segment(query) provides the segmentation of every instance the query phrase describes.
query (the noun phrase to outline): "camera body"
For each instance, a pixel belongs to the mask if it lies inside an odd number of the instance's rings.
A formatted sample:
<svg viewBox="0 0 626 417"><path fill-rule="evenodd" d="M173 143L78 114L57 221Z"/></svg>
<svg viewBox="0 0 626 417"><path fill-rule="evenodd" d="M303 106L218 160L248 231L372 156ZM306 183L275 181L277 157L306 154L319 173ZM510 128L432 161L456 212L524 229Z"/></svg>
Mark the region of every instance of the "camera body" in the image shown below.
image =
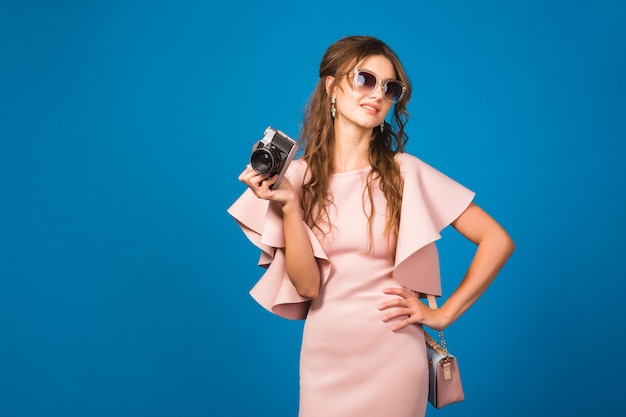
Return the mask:
<svg viewBox="0 0 626 417"><path fill-rule="evenodd" d="M270 126L264 131L264 137L253 145L250 160L250 165L255 172L262 175L272 176L278 174L279 176L276 182L270 188L276 188L282 179L298 148L298 143L282 132Z"/></svg>

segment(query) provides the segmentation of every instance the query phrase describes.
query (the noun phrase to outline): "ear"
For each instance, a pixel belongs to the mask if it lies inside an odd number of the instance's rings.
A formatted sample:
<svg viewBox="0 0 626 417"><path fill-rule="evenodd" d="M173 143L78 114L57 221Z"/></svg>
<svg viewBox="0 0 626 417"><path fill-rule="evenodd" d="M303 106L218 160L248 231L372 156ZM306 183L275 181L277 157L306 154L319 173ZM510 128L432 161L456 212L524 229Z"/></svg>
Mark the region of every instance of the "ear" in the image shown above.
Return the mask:
<svg viewBox="0 0 626 417"><path fill-rule="evenodd" d="M334 96L336 88L335 85L335 77L331 76L327 76L325 80L325 85L327 93L330 97Z"/></svg>

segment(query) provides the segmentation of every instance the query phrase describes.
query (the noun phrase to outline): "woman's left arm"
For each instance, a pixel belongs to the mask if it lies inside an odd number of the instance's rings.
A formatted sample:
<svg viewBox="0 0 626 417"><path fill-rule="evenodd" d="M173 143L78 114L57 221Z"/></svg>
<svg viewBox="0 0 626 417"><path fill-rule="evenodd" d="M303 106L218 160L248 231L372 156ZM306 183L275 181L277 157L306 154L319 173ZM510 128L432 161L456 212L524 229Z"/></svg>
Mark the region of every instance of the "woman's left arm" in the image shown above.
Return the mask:
<svg viewBox="0 0 626 417"><path fill-rule="evenodd" d="M382 303L379 307L380 310L395 309L383 317L384 322L400 316L409 316L401 322L394 325L392 330L397 331L412 323L423 324L431 328L439 330L448 326L456 320L475 303L490 285L513 252L515 247L513 241L505 230L488 214L472 202L465 211L451 224L458 232L477 245L477 249L473 259L463 279L457 288L439 309L433 310L423 303L411 292L403 288L385 288L385 293L398 295L399 298Z"/></svg>
<svg viewBox="0 0 626 417"><path fill-rule="evenodd" d="M452 323L456 320L475 303L490 285L513 252L515 248L514 242L506 231L488 214L472 202L469 207L451 224L462 235L477 245L477 249L473 259L463 279L457 288L440 308L443 322L434 324L434 328L445 327Z"/></svg>

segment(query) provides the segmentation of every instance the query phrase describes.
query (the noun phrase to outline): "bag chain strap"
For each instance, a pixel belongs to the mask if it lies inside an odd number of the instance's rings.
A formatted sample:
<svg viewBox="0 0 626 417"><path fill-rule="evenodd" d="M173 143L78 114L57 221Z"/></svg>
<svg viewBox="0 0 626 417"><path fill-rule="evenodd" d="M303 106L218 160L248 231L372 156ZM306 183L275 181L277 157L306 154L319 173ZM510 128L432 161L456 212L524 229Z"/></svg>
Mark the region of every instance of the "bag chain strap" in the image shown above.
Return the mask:
<svg viewBox="0 0 626 417"><path fill-rule="evenodd" d="M446 344L443 334L443 331L439 329L438 334L441 342L441 346L445 352L446 359L447 357L448 359L449 355Z"/></svg>
<svg viewBox="0 0 626 417"><path fill-rule="evenodd" d="M439 338L441 342L441 346L443 349L445 353L446 359L449 358L449 353L447 349L446 343L443 335L443 331L439 330L438 332ZM427 297L428 303L430 308L434 309L438 308L435 296L431 295L427 295Z"/></svg>

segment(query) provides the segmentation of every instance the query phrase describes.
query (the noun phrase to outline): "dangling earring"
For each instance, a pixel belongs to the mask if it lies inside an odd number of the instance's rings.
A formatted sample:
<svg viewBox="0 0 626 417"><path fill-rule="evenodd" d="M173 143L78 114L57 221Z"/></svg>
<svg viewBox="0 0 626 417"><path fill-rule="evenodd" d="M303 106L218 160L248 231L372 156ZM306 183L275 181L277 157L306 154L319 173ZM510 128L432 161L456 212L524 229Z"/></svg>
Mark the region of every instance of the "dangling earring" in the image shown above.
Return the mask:
<svg viewBox="0 0 626 417"><path fill-rule="evenodd" d="M385 121L383 121L380 125L380 132L382 133L384 130L385 125Z"/></svg>
<svg viewBox="0 0 626 417"><path fill-rule="evenodd" d="M331 114L332 118L335 118L336 113L335 102L336 104L336 99L333 95L331 98Z"/></svg>

